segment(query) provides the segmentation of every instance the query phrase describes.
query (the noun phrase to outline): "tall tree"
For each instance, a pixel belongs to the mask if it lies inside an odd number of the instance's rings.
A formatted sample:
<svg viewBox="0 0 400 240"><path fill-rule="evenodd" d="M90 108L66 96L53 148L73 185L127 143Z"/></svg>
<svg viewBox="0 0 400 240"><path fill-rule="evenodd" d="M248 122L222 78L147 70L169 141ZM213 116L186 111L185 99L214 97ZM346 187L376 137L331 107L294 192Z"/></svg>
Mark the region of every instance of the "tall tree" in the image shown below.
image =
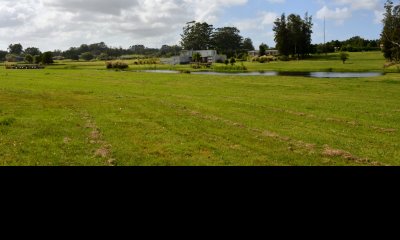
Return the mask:
<svg viewBox="0 0 400 240"><path fill-rule="evenodd" d="M262 43L259 47L259 55L262 56L266 55L266 50L269 48L268 45L267 45L264 43Z"/></svg>
<svg viewBox="0 0 400 240"><path fill-rule="evenodd" d="M10 54L21 55L23 51L23 48L21 44L19 43L17 44L10 44L8 48Z"/></svg>
<svg viewBox="0 0 400 240"><path fill-rule="evenodd" d="M287 56L290 54L289 33L287 26L286 18L285 14L282 14L280 18L276 19L274 23L273 31L275 32L275 37L274 39L276 43L276 48L279 50L280 54Z"/></svg>
<svg viewBox="0 0 400 240"><path fill-rule="evenodd" d="M240 34L240 30L235 27L225 27L221 28L217 28L213 34L212 35L212 45L214 49L221 53L226 54L229 58L233 56L236 56L238 52L240 52L242 49L243 38Z"/></svg>
<svg viewBox="0 0 400 240"><path fill-rule="evenodd" d="M255 50L252 40L249 38L245 38L243 42L242 47L244 51L251 51Z"/></svg>
<svg viewBox="0 0 400 240"><path fill-rule="evenodd" d="M25 49L24 53L27 55L33 55L31 56L40 55L41 53L41 51L37 48L33 47L29 47Z"/></svg>
<svg viewBox="0 0 400 240"><path fill-rule="evenodd" d="M383 51L385 58L389 60L398 62L400 59L400 35L399 37L400 31L400 5L394 6L394 3L390 0L385 3L385 10L386 10L383 21L384 25L381 36L382 37Z"/></svg>
<svg viewBox="0 0 400 240"><path fill-rule="evenodd" d="M273 30L275 33L275 38L276 46L282 55L290 56L289 55L300 57L303 57L311 53L312 49L311 43L312 29L313 25L312 21L312 17L306 13L304 20L299 15L291 14L286 18L284 14L274 22Z"/></svg>
<svg viewBox="0 0 400 240"><path fill-rule="evenodd" d="M205 22L201 23L193 21L194 22L190 22L184 27L183 32L183 34L181 34L181 46L186 50L205 50L210 48L212 44L211 39L213 31L213 26Z"/></svg>

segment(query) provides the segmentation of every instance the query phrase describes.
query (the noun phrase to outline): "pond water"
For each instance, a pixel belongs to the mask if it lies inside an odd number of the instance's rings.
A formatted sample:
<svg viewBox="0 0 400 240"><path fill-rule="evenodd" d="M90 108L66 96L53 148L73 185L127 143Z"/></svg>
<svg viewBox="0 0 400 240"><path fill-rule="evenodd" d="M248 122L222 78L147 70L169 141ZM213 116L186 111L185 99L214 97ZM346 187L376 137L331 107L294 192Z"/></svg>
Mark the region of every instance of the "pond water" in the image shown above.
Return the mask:
<svg viewBox="0 0 400 240"><path fill-rule="evenodd" d="M315 78L359 78L376 77L383 76L385 73L373 72L282 72L274 71L256 72L234 73L226 73L207 71L209 72L191 72L191 74L198 75L210 75L233 76L295 76ZM180 73L179 71L165 70L146 70L141 72L160 73L164 73L175 74Z"/></svg>

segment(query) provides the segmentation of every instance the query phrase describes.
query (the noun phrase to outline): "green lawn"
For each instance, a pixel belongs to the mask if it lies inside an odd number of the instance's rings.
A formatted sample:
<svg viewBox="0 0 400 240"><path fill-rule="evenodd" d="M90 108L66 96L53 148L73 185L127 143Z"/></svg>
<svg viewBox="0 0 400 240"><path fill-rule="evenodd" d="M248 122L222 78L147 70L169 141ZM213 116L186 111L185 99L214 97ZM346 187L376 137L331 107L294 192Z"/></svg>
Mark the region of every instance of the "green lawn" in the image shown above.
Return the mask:
<svg viewBox="0 0 400 240"><path fill-rule="evenodd" d="M116 165L120 166L129 165L297 165L305 166L322 165L400 165L400 74L392 73L377 78L351 79L317 79L298 77L266 77L214 76L104 71L104 65L97 63L66 63L41 70L6 70L0 67L0 165ZM325 68L330 64L335 70L344 64L333 59L282 63L265 64L263 68L257 64L249 64L255 69L281 69L293 70L297 64L302 65L301 70ZM383 66L385 60L371 60L360 53L359 57L350 54L349 69L377 70Z"/></svg>

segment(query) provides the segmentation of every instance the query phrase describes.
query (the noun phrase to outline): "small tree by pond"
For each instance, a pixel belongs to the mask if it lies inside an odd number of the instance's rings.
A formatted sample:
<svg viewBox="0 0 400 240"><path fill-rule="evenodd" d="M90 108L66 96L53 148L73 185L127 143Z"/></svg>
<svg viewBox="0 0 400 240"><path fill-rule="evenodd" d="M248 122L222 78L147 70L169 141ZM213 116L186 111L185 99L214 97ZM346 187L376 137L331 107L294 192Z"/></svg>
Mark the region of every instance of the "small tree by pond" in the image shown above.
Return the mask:
<svg viewBox="0 0 400 240"><path fill-rule="evenodd" d="M340 58L343 62L344 65L345 63L349 58L349 54L344 52L341 52L340 54Z"/></svg>
<svg viewBox="0 0 400 240"><path fill-rule="evenodd" d="M233 66L234 64L235 66L236 60L233 56L230 60L230 64Z"/></svg>

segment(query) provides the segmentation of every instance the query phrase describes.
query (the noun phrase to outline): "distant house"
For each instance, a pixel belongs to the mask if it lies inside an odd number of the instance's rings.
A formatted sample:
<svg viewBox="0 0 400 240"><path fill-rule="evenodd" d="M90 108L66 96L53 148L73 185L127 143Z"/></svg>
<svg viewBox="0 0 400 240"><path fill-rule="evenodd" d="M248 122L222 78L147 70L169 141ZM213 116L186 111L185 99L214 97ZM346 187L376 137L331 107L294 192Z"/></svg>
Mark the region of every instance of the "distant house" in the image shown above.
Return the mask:
<svg viewBox="0 0 400 240"><path fill-rule="evenodd" d="M266 51L265 55L268 56L278 56L280 54L278 50L266 50ZM249 51L248 54L250 57L258 57L260 55L260 51L258 50L253 50L255 51Z"/></svg>
<svg viewBox="0 0 400 240"><path fill-rule="evenodd" d="M177 64L188 64L194 61L192 58L194 54L198 53L201 55L203 64L204 63L209 63L222 62L226 60L228 56L224 55L219 55L216 50L185 50L181 51L180 56L176 56L168 59L160 59L163 63L176 65Z"/></svg>

